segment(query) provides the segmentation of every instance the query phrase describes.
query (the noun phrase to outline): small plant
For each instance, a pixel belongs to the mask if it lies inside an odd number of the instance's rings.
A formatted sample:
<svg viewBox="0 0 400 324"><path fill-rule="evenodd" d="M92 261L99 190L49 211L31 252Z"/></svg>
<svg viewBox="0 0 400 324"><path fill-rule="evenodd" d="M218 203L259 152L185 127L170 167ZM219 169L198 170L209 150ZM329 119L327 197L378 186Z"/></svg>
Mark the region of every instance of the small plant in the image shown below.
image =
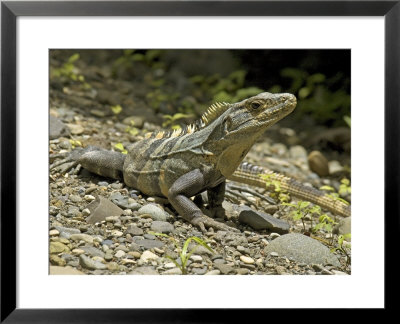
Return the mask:
<svg viewBox="0 0 400 324"><path fill-rule="evenodd" d="M125 146L121 143L118 143L114 145L114 148L123 154L127 154L129 152L123 147Z"/></svg>
<svg viewBox="0 0 400 324"><path fill-rule="evenodd" d="M344 245L344 241L347 239L351 238L351 234L349 233L347 234L346 234L338 236L338 243L337 247L332 248L331 251L333 252L337 251L341 251L346 257L346 266L348 266L351 262L351 258L349 250L350 247L351 249L351 244L347 242Z"/></svg>
<svg viewBox="0 0 400 324"><path fill-rule="evenodd" d="M192 254L193 254L199 245L203 246L204 247L208 250L213 253L215 253L212 249L212 248L208 246L206 242L201 239L197 237L189 237L185 242L182 248L179 247L175 239L175 238L172 237L162 233L158 233L150 232L149 233L157 236L161 236L169 238L174 244L177 249L180 250L179 256L181 263L178 263L176 260L169 256L165 256L169 259L180 269L183 275L187 275L187 262ZM197 245L188 252L188 248L191 241L193 241L197 243Z"/></svg>
<svg viewBox="0 0 400 324"><path fill-rule="evenodd" d="M120 105L114 105L116 106L111 106L110 108L115 115L117 115L121 113L123 109Z"/></svg>
<svg viewBox="0 0 400 324"><path fill-rule="evenodd" d="M330 186L326 185L319 188L320 190L329 191L330 193L325 194L330 197L334 200L340 201L348 205L349 205L349 202L339 196L343 196L351 193L350 181L346 178L341 179L341 184L339 188L339 191L340 192L336 193L334 188Z"/></svg>
<svg viewBox="0 0 400 324"><path fill-rule="evenodd" d="M334 227L332 226L337 224L337 222L326 214L324 214L319 217L318 222L312 229L314 233L317 231L322 229L326 231L327 232L332 232L333 228Z"/></svg>
<svg viewBox="0 0 400 324"><path fill-rule="evenodd" d="M306 231L305 222L307 216L315 214L320 215L321 211L321 210L320 206L316 205L311 205L311 203L306 201L298 201L297 204L287 203L282 203L282 205L289 206L295 209L291 212L294 221L295 220L301 220L302 222L304 231ZM311 228L312 226L312 216L311 218Z"/></svg>
<svg viewBox="0 0 400 324"><path fill-rule="evenodd" d="M55 68L51 69L51 77L59 78L63 77L70 80L74 81L78 81L82 83L85 88L90 89L90 85L86 82L84 76L80 74L79 73L78 69L75 67L75 63L80 57L79 53L76 53L71 56L68 59L60 68Z"/></svg>
<svg viewBox="0 0 400 324"><path fill-rule="evenodd" d="M180 119L189 118L193 118L194 116L193 114L189 114L177 113L173 115L163 115L163 117L165 120L161 126L165 128L170 127L173 129L178 129L181 127L175 123Z"/></svg>
<svg viewBox="0 0 400 324"><path fill-rule="evenodd" d="M287 191L283 190L281 187L281 182L278 180L276 180L274 174L260 174L259 176L264 180L267 188L268 189L273 191L271 194L272 197L278 199L282 204L286 203L290 201L290 197Z"/></svg>

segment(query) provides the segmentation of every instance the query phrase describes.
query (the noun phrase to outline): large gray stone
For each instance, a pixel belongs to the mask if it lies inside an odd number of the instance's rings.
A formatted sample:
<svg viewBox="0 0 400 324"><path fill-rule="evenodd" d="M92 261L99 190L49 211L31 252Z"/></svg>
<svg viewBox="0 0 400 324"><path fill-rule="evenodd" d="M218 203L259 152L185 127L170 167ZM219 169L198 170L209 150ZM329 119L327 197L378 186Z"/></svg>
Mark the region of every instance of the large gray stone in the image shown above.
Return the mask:
<svg viewBox="0 0 400 324"><path fill-rule="evenodd" d="M68 128L67 125L66 125L57 118L51 115L50 116L50 127L49 134L50 140L58 138L64 136L68 136L70 133Z"/></svg>
<svg viewBox="0 0 400 324"><path fill-rule="evenodd" d="M331 264L335 266L340 266L338 259L329 249L318 241L302 234L294 233L286 234L279 237L270 242L268 246L265 248L265 252L269 253L273 252L277 252L280 256L284 256L292 259L300 263L310 264L323 264L321 265Z"/></svg>
<svg viewBox="0 0 400 324"><path fill-rule="evenodd" d="M107 266L104 264L98 261L94 260L87 256L83 254L82 253L79 257L79 262L82 267L87 269L94 270L103 270L107 269Z"/></svg>
<svg viewBox="0 0 400 324"><path fill-rule="evenodd" d="M123 214L123 210L107 199L97 195L96 199L86 206L90 211L90 215L86 219L87 222L93 224L99 222L104 221L106 217L111 216L119 216Z"/></svg>
<svg viewBox="0 0 400 324"><path fill-rule="evenodd" d="M290 224L285 221L276 218L270 215L260 211L256 211L246 206L242 206L240 212L239 217L239 221L248 225L257 230L267 229L268 230L282 234L288 233L290 228Z"/></svg>

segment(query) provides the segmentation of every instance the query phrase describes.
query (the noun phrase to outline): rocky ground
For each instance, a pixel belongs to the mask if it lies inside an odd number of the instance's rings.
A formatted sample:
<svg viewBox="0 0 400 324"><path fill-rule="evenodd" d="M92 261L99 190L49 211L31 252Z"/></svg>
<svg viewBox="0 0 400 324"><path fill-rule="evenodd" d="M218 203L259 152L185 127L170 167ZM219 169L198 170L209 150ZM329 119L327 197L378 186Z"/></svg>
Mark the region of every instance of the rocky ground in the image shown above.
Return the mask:
<svg viewBox="0 0 400 324"><path fill-rule="evenodd" d="M318 218L311 216L305 219L305 225L291 216L291 207L281 205L268 198L267 190L259 190L230 182L223 207L227 210L227 224L239 229L239 233L209 230L204 234L180 217L166 201L157 197L148 197L118 181L94 175L83 169L78 172L63 173L56 170L50 170L49 246L50 274L96 274L109 275L152 274L182 274L181 269L171 259L181 264L180 255L186 239L197 237L206 242L213 252L191 241L189 251L198 246L185 265L188 274L196 275L249 274L264 274L343 275L350 274L350 246L345 247L348 255L340 251L331 252L332 247L337 247L337 235L322 229L309 235L311 221L318 222ZM164 72L144 67L135 72L145 75L139 80L136 75L128 82L120 74L114 75L113 65L97 57L104 64L82 60L73 64L72 74L60 73L51 74L50 87L50 155L68 153L76 147L94 145L115 150L123 150L131 143L139 140L149 131L160 129L163 115L170 113L171 107L166 103L162 109L155 110L148 106L150 100L147 95L157 78L153 76ZM267 167L294 177L305 183L319 187L323 185L339 188L339 180L346 172L344 165L349 163L349 155L332 152L325 153L327 161L319 154L309 155L311 146L305 148L301 144L305 136L301 130L278 124L271 128L263 139L253 147L246 159L250 162ZM341 234L349 232L349 220L327 213L339 224L333 232ZM53 70L60 69L68 56L56 52L51 57L50 63ZM319 136L325 132L328 142L332 137L332 130L320 129ZM199 97L187 95L185 101L200 102ZM58 158L50 158L50 164L57 162ZM175 75L176 79L187 81L180 75Z"/></svg>

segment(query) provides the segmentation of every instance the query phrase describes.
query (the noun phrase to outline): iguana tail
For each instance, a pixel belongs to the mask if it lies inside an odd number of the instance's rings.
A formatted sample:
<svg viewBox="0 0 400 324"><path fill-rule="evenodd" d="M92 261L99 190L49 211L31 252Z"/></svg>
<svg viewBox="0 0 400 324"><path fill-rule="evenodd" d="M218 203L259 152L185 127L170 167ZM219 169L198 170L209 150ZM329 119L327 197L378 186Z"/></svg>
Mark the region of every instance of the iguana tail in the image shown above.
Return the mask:
<svg viewBox="0 0 400 324"><path fill-rule="evenodd" d="M234 181L262 188L267 188L267 182L278 181L280 186L281 190L285 191L299 199L308 201L318 205L334 213L348 218L351 214L351 207L343 202L329 196L325 193L312 187L306 186L296 180L274 172L268 169L258 166L254 166L247 162L242 162L240 166L237 169L228 179ZM260 174L268 175L268 180L263 179ZM272 184L270 189L275 189Z"/></svg>

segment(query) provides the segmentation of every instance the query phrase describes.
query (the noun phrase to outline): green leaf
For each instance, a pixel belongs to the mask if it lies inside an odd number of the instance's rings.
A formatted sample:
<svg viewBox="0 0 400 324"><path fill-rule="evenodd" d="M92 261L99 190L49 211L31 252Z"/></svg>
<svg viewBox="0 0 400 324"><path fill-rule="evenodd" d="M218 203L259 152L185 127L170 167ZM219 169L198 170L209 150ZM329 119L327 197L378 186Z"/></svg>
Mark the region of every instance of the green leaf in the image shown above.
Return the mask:
<svg viewBox="0 0 400 324"><path fill-rule="evenodd" d="M73 63L79 59L80 58L80 54L78 53L73 54L70 58L69 56L68 62L70 63Z"/></svg>
<svg viewBox="0 0 400 324"><path fill-rule="evenodd" d="M331 191L335 191L335 189L333 187L326 185L322 186L318 189L322 190Z"/></svg>
<svg viewBox="0 0 400 324"><path fill-rule="evenodd" d="M309 206L310 204L310 202L304 201L299 201L298 203L298 207L301 209L303 209Z"/></svg>
<svg viewBox="0 0 400 324"><path fill-rule="evenodd" d="M122 109L123 108L119 105L114 105L116 106L111 106L111 109L113 113L117 115L117 114L121 113Z"/></svg>

